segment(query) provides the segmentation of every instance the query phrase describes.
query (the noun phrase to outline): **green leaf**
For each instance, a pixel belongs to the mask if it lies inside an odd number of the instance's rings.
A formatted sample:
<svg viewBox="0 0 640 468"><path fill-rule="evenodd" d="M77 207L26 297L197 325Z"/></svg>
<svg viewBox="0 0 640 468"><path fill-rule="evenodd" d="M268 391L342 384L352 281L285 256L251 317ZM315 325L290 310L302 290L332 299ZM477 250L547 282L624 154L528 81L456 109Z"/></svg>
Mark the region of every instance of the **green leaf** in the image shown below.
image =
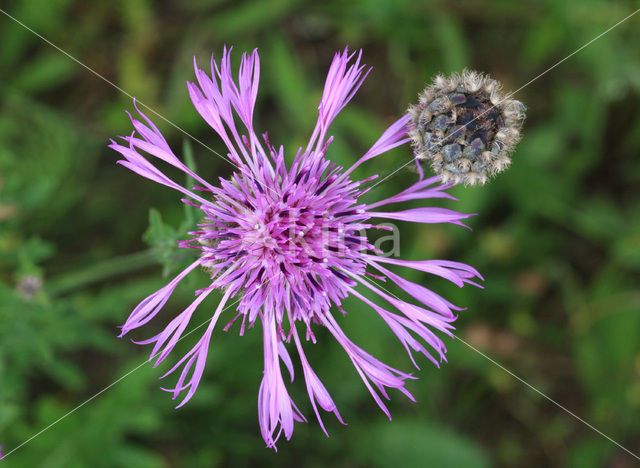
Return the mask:
<svg viewBox="0 0 640 468"><path fill-rule="evenodd" d="M185 218L180 229L181 232L186 232L195 228L198 217L201 213L199 209L189 204L184 204L184 214ZM197 169L195 159L193 155L193 149L190 140L184 139L183 142L183 153L186 165L192 172L197 174ZM190 176L187 174L185 182L185 187L189 188L197 182Z"/></svg>
<svg viewBox="0 0 640 468"><path fill-rule="evenodd" d="M293 6L297 4L300 0L259 0L247 3L237 4L232 8L221 14L215 15L211 25L213 33L220 38L232 37L249 32L254 33L258 30L273 26L278 21L290 13Z"/></svg>
<svg viewBox="0 0 640 468"><path fill-rule="evenodd" d="M42 93L64 84L77 72L78 68L77 64L67 57L61 54L56 50L48 50L34 59L30 64L22 69L13 80L13 84L22 91Z"/></svg>
<svg viewBox="0 0 640 468"><path fill-rule="evenodd" d="M391 467L430 466L438 467L483 468L489 466L489 458L480 447L462 435L453 432L441 426L436 426L429 423L420 424L416 422L395 421L391 423L377 424L368 428L363 427L357 428L362 432L357 437L358 441L355 447L360 458L373 466L383 468Z"/></svg>
<svg viewBox="0 0 640 468"><path fill-rule="evenodd" d="M290 121L298 134L302 131L309 132L317 115L314 111L314 98L310 96L308 84L305 79L305 73L300 64L300 57L296 55L291 44L279 37L273 41L269 50L268 60L271 65L266 73L280 107L282 108L281 115Z"/></svg>

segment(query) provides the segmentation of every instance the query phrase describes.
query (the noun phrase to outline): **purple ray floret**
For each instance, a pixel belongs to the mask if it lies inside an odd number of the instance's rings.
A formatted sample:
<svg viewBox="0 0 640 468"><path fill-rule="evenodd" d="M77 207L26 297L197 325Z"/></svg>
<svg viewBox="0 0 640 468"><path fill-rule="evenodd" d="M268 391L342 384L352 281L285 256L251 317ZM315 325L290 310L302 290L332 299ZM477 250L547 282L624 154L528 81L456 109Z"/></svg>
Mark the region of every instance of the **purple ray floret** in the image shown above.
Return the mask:
<svg viewBox="0 0 640 468"><path fill-rule="evenodd" d="M175 387L168 390L175 398L184 394L180 407L194 395L204 370L213 330L226 308L237 308L225 330L238 320L240 336L259 319L263 329L264 369L258 396L258 414L261 433L268 447L274 447L281 434L290 439L296 421L307 421L288 394L282 363L292 382L295 374L288 348L297 351L311 404L325 434L319 409L334 413L340 422L344 422L330 394L312 368L303 349L303 342L316 342L313 327L325 327L342 346L378 405L390 417L383 399L388 399L387 388L395 388L414 400L404 383L416 377L388 366L353 343L339 325L343 299L350 295L363 301L388 324L417 366L412 350L423 354L436 365L445 359L446 347L436 331L449 336L460 308L424 286L405 279L389 269L402 266L444 278L461 287L482 276L473 268L461 263L442 260L404 260L382 256L366 237L369 230L383 228L374 219L429 223L452 223L465 226L461 220L472 216L447 209L431 207L378 211L386 205L431 198L452 198L438 177L422 178L395 196L368 204L362 201L363 184L378 176L355 181L349 176L357 166L407 142L408 114L393 123L361 158L346 170L327 158L332 138L326 134L333 120L352 98L370 71L361 62L362 52L349 54L347 49L334 55L318 109L318 120L306 148L298 150L291 164L285 163L284 148L272 146L265 134L260 138L253 123L260 69L258 52L243 55L236 81L230 67L230 51L225 48L219 61L211 59L210 74L198 68L194 61L196 82L187 82L189 95L198 113L220 136L228 148L228 158L236 167L235 173L214 185L193 172L175 155L156 126L136 107L141 118L131 117L135 131L120 143L112 141L110 146L124 157L119 163L142 176L181 192L186 202L202 210L202 221L179 246L200 250L199 258L161 289L144 299L133 311L122 327L122 336L148 323L158 314L182 279L200 266L211 276L210 286L196 292L197 298L157 335L137 343L154 345L150 357L157 365L165 360L183 335L195 311L212 291L218 288L223 293L206 330L196 345L165 374L179 373ZM155 166L162 161L195 178L198 185L188 189L173 181ZM390 294L374 280L388 279L407 293L407 301Z"/></svg>

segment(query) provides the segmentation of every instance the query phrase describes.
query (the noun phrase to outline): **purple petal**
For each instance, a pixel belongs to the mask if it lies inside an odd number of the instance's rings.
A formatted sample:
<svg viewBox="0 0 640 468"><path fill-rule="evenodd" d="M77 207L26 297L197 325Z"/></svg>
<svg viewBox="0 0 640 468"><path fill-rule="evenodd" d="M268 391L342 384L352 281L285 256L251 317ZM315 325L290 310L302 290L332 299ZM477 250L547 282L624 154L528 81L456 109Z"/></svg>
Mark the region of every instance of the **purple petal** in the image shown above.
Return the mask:
<svg viewBox="0 0 640 468"><path fill-rule="evenodd" d="M229 291L226 291L217 308L205 332L196 345L177 363L160 378L163 378L174 372L180 365L187 361L185 366L179 377L175 387L172 389L163 389L174 394L172 399L176 399L180 393L187 389L189 390L180 404L175 408L179 408L188 402L195 393L203 373L206 362L212 332L229 297ZM190 372L192 376L187 380Z"/></svg>
<svg viewBox="0 0 640 468"><path fill-rule="evenodd" d="M125 323L122 327L121 337L130 331L147 323L159 312L166 303L177 286L182 279L195 268L202 263L200 258L184 270L165 286L140 302L134 309Z"/></svg>
<svg viewBox="0 0 640 468"><path fill-rule="evenodd" d="M406 143L411 140L407 135L408 130L407 125L410 120L411 116L406 114L391 125L387 129L368 151L342 175L346 175L350 173L364 162L374 158L396 147Z"/></svg>
<svg viewBox="0 0 640 468"><path fill-rule="evenodd" d="M485 280L476 269L463 263L443 260L428 260L414 261L398 259L388 257L368 255L369 261L387 263L406 267L436 275L448 280L460 287L464 287L464 283L468 283L478 287L483 287L473 282L468 279L477 277L481 280Z"/></svg>
<svg viewBox="0 0 640 468"><path fill-rule="evenodd" d="M430 207L417 208L394 212L382 212L368 211L368 214L373 217L399 220L422 223L450 223L468 227L459 221L460 220L476 215L474 214L465 214L452 210L442 208Z"/></svg>

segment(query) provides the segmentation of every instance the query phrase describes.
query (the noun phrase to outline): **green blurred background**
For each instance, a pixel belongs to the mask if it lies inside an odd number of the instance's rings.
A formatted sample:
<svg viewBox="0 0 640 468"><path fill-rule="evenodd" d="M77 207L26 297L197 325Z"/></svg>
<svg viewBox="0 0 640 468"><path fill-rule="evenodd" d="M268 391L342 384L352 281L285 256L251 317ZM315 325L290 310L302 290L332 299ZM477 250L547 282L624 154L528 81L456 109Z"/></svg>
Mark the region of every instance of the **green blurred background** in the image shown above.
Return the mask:
<svg viewBox="0 0 640 468"><path fill-rule="evenodd" d="M401 225L401 255L407 259L444 258L473 264L486 276L485 290L456 287L420 274L410 276L467 308L457 322L459 336L636 453L640 453L640 158L640 18L638 14L516 94L529 107L528 117L512 168L483 188L454 188L461 201L441 203L446 207L479 214L470 221L473 232L450 225ZM105 147L109 138L132 131L124 110L133 108L130 99L13 21L0 14L0 443L9 451L144 361L149 350L116 338L117 330L134 305L189 261L174 245L195 220L174 192L115 165L116 154ZM330 157L345 165L355 160L406 108L434 73L460 71L464 66L487 72L515 90L638 8L636 1L575 0L513 1L360 0L355 2L286 0L232 1L3 0L0 7L220 153L226 150L190 105L184 81L193 79L192 56L204 62L227 43L238 52L258 47L263 63L256 121L274 142L285 144L290 157L311 133L326 71L335 50L363 47L365 61L375 68L360 92L335 122ZM458 341L448 340L448 363L439 371L422 358L419 379L408 384L418 401L415 405L396 392L390 404L392 423L380 412L337 343L320 331L317 346L308 346L310 359L350 425L343 427L329 414L324 418L331 436L327 439L315 422L297 425L292 442L280 441L277 455L265 448L258 430L256 405L263 360L259 328L240 337L234 332L216 332L203 380L193 400L181 410L158 387L161 370L145 365L15 452L4 463L13 467L325 467L634 466L635 459ZM403 348L370 309L351 300L343 326L357 344L402 370L412 369ZM200 174L212 181L231 172L227 163L154 116L174 150L192 152ZM155 327L184 308L207 277L196 273L179 288ZM389 172L407 160L410 150L405 146L378 159L361 174ZM371 200L405 187L411 172L375 188ZM291 386L292 397L313 421L303 383ZM172 362L196 342L198 331L179 344ZM206 319L216 302L214 297L198 310L196 324ZM153 325L135 337L151 337Z"/></svg>

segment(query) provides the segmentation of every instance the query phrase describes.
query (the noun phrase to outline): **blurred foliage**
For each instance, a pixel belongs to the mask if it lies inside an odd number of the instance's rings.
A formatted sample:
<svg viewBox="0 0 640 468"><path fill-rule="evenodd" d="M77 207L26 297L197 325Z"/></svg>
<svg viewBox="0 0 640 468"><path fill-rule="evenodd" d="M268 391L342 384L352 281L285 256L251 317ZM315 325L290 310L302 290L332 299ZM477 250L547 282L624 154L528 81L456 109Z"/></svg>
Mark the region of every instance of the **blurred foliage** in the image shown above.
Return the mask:
<svg viewBox="0 0 640 468"><path fill-rule="evenodd" d="M373 403L338 345L321 331L308 356L335 399L349 427L325 417L331 437L325 439L316 423L297 425L293 441L280 443L277 455L264 448L257 426L256 401L261 372L260 333L216 334L201 387L190 404L178 411L156 383L161 370L143 364L147 351L115 336L131 308L190 260L175 245L198 219L172 192L115 166L115 154L106 148L108 138L131 131L124 110L132 108L130 99L6 16L0 14L0 442L7 452L35 436L4 462L15 467L303 466L307 467L486 466L632 466L634 459L458 341L449 340L448 364L439 370L426 363L410 387L418 404L393 394L393 422L388 422ZM401 255L407 258L446 258L474 264L485 276L484 290L458 288L417 273L412 276L467 308L457 321L459 335L632 451L640 452L640 184L640 53L637 44L639 14L518 91L517 97L529 106L528 120L511 169L484 188L454 188L459 200L442 206L480 214L471 220L472 232L450 226L401 226ZM331 158L345 165L356 159L407 106L433 74L471 68L488 72L514 91L634 11L637 2L618 0L464 0L459 2L362 0L352 2L287 0L230 1L226 0L150 1L7 0L1 8L220 153L226 151L190 105L184 82L192 78L192 55L203 62L228 43L240 51L258 47L263 63L256 124L291 152L311 133L327 67L335 50L363 47L365 62L375 67L360 92L335 122ZM350 300L344 325L355 341L393 365L410 369L403 349L369 308ZM231 171L227 163L155 116L173 148L212 182ZM207 277L195 274L178 289L156 326L185 307ZM360 172L386 174L407 161L409 149L404 146ZM371 198L393 193L406 185L406 173L376 187ZM302 383L296 382L291 393L308 416L311 412ZM178 345L176 357L194 343L197 331ZM212 297L197 317L203 322L216 302ZM114 385L72 413L65 414L115 381Z"/></svg>

